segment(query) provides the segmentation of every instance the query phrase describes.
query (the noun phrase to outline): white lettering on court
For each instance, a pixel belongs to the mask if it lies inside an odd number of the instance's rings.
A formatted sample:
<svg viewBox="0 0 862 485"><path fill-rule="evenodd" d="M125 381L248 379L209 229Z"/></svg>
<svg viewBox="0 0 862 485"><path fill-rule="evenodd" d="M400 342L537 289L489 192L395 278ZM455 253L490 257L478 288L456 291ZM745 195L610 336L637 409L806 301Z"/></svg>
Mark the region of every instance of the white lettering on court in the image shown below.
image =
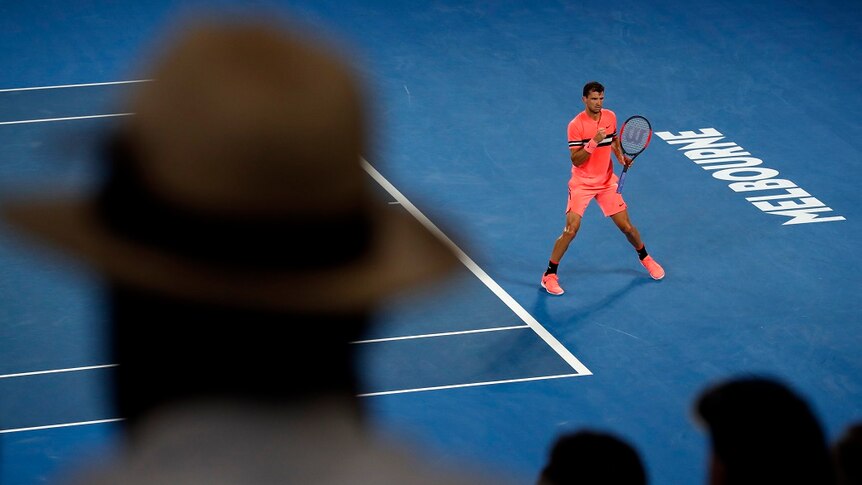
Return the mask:
<svg viewBox="0 0 862 485"><path fill-rule="evenodd" d="M789 180L779 178L779 170L763 167L763 160L755 157L733 142L721 141L726 137L713 128L704 128L698 131L685 131L675 134L668 132L657 132L656 135L671 145L680 145L678 150L683 151L685 156L705 170L711 171L714 178L729 182L728 186L734 193L742 193L753 206L767 214L782 216L789 218L782 225L789 225L841 221L845 220L844 216L834 215L834 210Z"/></svg>

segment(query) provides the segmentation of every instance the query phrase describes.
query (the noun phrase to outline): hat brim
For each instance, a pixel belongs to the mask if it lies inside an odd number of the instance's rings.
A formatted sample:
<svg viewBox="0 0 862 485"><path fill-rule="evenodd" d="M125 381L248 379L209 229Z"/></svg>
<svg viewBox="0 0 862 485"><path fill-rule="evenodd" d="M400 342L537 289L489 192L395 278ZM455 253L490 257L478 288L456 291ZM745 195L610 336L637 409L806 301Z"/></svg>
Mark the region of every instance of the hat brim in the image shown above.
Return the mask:
<svg viewBox="0 0 862 485"><path fill-rule="evenodd" d="M351 263L329 268L295 271L281 269L245 270L218 267L182 258L116 235L100 220L93 200L79 198L4 203L5 217L12 223L80 257L112 280L149 290L189 299L288 312L345 313L367 310L383 299L401 291L443 276L451 270L457 260L451 250L408 214L377 204L374 210L375 230L370 249Z"/></svg>

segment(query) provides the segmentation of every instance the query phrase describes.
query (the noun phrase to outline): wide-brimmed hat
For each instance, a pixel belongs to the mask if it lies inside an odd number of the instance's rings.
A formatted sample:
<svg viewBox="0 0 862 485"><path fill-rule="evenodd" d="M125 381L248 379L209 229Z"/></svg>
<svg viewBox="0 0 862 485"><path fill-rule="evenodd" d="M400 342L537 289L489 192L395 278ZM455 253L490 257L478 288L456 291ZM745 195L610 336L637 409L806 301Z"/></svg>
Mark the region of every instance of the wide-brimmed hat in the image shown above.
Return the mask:
<svg viewBox="0 0 862 485"><path fill-rule="evenodd" d="M367 308L385 296L446 273L456 261L451 251L404 211L386 206L371 193L370 179L360 166L367 139L363 95L351 70L333 53L268 24L200 25L186 31L157 58L151 71L153 81L140 84L128 102L135 115L123 121L110 141L104 183L98 193L6 203L4 211L11 222L83 257L113 280L144 289L201 301L296 312L348 312Z"/></svg>

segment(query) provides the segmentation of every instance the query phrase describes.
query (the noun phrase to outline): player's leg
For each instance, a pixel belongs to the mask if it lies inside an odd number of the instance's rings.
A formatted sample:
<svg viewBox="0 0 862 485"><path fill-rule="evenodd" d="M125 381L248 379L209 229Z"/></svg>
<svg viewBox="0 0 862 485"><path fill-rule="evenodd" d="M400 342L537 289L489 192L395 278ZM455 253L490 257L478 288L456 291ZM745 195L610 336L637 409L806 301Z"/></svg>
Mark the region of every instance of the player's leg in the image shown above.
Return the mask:
<svg viewBox="0 0 862 485"><path fill-rule="evenodd" d="M582 217L578 214L570 211L566 215L566 223L562 233L555 242L551 255L551 261L558 263L562 259L570 244L575 237L580 227Z"/></svg>
<svg viewBox="0 0 862 485"><path fill-rule="evenodd" d="M631 222L626 208L610 216L615 224L625 236L631 245L637 250L638 250L644 246L638 230Z"/></svg>
<svg viewBox="0 0 862 485"><path fill-rule="evenodd" d="M656 280L662 279L665 275L663 268L647 253L645 246L637 229L631 222L627 210L623 210L610 216L616 225L626 237L638 253L639 258L642 264L648 271L651 277Z"/></svg>
<svg viewBox="0 0 862 485"><path fill-rule="evenodd" d="M562 233L555 242L547 268L541 280L541 286L553 295L560 295L564 293L558 282L557 269L560 262L579 229L583 214L594 194L578 189L570 180L566 214L566 222Z"/></svg>
<svg viewBox="0 0 862 485"><path fill-rule="evenodd" d="M566 215L566 223L562 233L556 240L554 244L548 266L541 280L541 286L547 290L549 294L560 295L565 292L559 284L557 272L558 265L568 248L571 242L575 237L580 226L582 216L570 210Z"/></svg>
<svg viewBox="0 0 862 485"><path fill-rule="evenodd" d="M615 184L611 184L608 189L603 191L596 195L597 202L605 215L610 217L636 251L642 264L648 271L652 278L658 280L662 279L665 275L663 268L648 254L639 232L637 228L632 224L627 211L627 206L622 198L621 194L616 193Z"/></svg>

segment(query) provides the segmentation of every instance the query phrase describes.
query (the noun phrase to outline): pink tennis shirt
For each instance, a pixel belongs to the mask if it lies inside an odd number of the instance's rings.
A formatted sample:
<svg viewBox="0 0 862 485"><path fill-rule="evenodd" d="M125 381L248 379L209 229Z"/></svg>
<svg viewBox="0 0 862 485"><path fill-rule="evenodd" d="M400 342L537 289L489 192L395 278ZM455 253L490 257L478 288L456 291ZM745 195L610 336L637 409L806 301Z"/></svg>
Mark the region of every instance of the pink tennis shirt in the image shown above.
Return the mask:
<svg viewBox="0 0 862 485"><path fill-rule="evenodd" d="M584 110L568 123L568 144L570 149L585 146L598 132L599 127L605 128L606 135L595 150L583 164L579 166L572 165L572 182L577 186L596 188L608 186L611 182L611 178L613 174L613 166L611 162L612 143L616 135L616 115L610 110L602 109L600 118L597 122L590 118Z"/></svg>

